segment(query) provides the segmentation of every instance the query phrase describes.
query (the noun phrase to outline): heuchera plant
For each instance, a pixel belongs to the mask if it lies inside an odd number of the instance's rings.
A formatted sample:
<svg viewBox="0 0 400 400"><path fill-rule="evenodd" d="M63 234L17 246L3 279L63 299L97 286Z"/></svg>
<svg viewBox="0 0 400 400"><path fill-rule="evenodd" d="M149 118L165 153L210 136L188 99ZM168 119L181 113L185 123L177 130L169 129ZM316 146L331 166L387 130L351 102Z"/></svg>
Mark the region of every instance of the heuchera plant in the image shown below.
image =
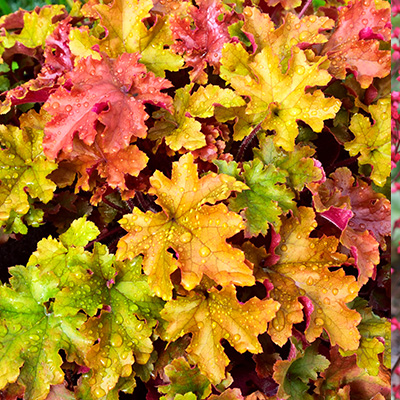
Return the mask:
<svg viewBox="0 0 400 400"><path fill-rule="evenodd" d="M83 5L76 1L69 12L61 5L45 6L29 12L21 10L0 19L0 83L2 90L0 137L0 218L5 246L31 238L41 224L45 232L32 255L9 269L10 279L0 287L0 394L2 399L165 399L377 400L390 398L390 201L390 107L395 125L397 104L390 101L390 4L382 0L303 2L299 0L194 0L90 0ZM397 135L392 140L392 167L397 161Z"/></svg>

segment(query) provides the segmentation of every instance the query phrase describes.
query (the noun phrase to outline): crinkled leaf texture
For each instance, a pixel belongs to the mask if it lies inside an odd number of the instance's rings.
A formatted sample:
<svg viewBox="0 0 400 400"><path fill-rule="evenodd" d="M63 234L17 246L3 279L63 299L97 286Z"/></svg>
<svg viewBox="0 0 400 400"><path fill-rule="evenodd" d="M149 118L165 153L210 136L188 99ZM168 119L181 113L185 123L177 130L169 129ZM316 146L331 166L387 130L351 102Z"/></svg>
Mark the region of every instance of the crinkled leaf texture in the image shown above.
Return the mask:
<svg viewBox="0 0 400 400"><path fill-rule="evenodd" d="M242 180L250 189L237 194L235 198L230 199L229 206L232 211L238 212L242 210L242 214L246 222L246 229L245 233L246 237L255 236L259 234L266 234L271 223L274 226L275 230L279 230L281 223L280 216L286 213L291 209L295 210L294 194L290 189L283 184L286 180L286 171L279 170L273 164L265 165L258 159L249 162L243 163L243 173L241 174L235 161L228 164L224 161L217 160L215 163L219 167L219 171L232 176L239 180Z"/></svg>
<svg viewBox="0 0 400 400"><path fill-rule="evenodd" d="M0 286L0 337L1 341L0 356L0 388L4 388L9 383L17 381L25 386L25 398L41 400L45 399L50 389L50 385L61 384L64 380L64 374L61 368L62 358L58 353L61 348L65 351L69 360L82 364L83 359L91 344L91 340L78 330L85 321L85 316L81 314L70 316L57 315L47 310L45 303L59 291L53 278L34 266L25 267L17 266L9 269L13 277L10 281L11 286Z"/></svg>
<svg viewBox="0 0 400 400"><path fill-rule="evenodd" d="M118 387L124 383L134 382L133 364L146 364L153 349L150 337L156 324L160 319L160 312L163 306L163 301L153 295L147 283L147 278L141 271L141 257L123 262L116 262L114 254L109 254L107 246L96 243L92 253L84 250L85 246L100 233L93 222L81 218L74 221L69 229L61 235L59 241L51 238L41 240L38 245L38 250L31 256L27 268L37 272L36 282L41 282L40 278L48 282L49 290L45 291L43 283L38 289L34 288L38 296L45 296L43 303L51 298L51 312L60 320L69 320L80 319L79 333L86 341L86 346L82 352L78 364L87 366L91 370L84 374L79 391L86 391L96 398L102 397L109 393L118 393Z"/></svg>
<svg viewBox="0 0 400 400"><path fill-rule="evenodd" d="M161 141L165 137L166 144L172 149L177 151L183 148L190 150L200 149L206 145L206 140L205 135L201 130L201 123L194 118L208 118L213 116L216 104L228 107L244 106L245 102L242 98L233 91L229 89L223 89L218 86L212 84L205 86L200 86L197 91L192 92L193 85L187 85L184 87L176 90L174 101L174 112L172 114L165 110L161 110L152 115L157 119L154 125L149 131L148 139Z"/></svg>
<svg viewBox="0 0 400 400"><path fill-rule="evenodd" d="M185 65L193 68L190 72L190 77L192 81L200 84L207 84L207 75L204 70L207 63L218 70L220 65L221 51L224 44L231 41L228 29L230 17L229 13L225 10L222 3L217 0L196 0L198 7L193 6L189 9L190 18L182 18L178 15L171 17L171 28L175 42L171 48L179 54L183 54L185 61ZM191 24L196 26L192 29Z"/></svg>
<svg viewBox="0 0 400 400"><path fill-rule="evenodd" d="M262 348L257 338L258 335L266 331L268 321L272 319L279 308L279 303L271 299L260 300L254 297L245 303L239 303L236 296L236 289L232 284L218 291L215 287L208 290L206 295L193 291L187 296L172 300L167 303L161 313L162 318L169 322L166 329L161 335L164 340L173 341L189 332L193 334L191 342L186 350L191 359L197 364L201 372L207 376L211 383L217 384L225 378L225 369L229 361L220 342L224 337L240 354L246 351L254 353L262 353Z"/></svg>
<svg viewBox="0 0 400 400"><path fill-rule="evenodd" d="M103 54L101 60L95 60L91 57L80 60L74 70L66 74L65 79L71 82L72 88L59 87L50 97L43 107L51 114L52 118L46 125L43 145L45 153L48 157L54 159L60 151L71 152L73 140L75 133L86 145L92 145L97 137L103 151L112 154L128 147L130 142L146 136L147 130L145 123L149 116L145 111L144 103L149 103L167 108L171 106L172 99L160 91L171 86L170 82L164 79L155 77L153 73L147 72L145 66L138 63L139 53L131 54L125 53L116 59L112 59Z"/></svg>
<svg viewBox="0 0 400 400"><path fill-rule="evenodd" d="M21 117L20 124L20 128L10 125L0 125L0 140L3 147L0 152L0 161L1 165L0 176L0 221L3 223L9 219L12 212L21 217L29 212L30 206L30 199L34 199L38 198L41 202L46 203L52 199L56 185L47 177L51 172L57 168L57 164L47 159L43 153L42 145L43 135L43 129L46 119L42 114L38 114L33 110Z"/></svg>
<svg viewBox="0 0 400 400"><path fill-rule="evenodd" d="M211 392L211 386L209 381L205 376L201 374L199 369L197 366L191 367L187 361L182 357L173 360L169 365L165 367L164 371L171 382L167 385L158 387L159 392L166 394L163 398L165 400L174 400L176 395L180 394L184 395L189 392L196 394L195 398L205 399Z"/></svg>
<svg viewBox="0 0 400 400"><path fill-rule="evenodd" d="M371 179L379 186L384 186L386 179L390 174L390 148L391 144L390 135L391 128L390 117L390 107L391 105L390 98L386 97L378 100L377 104L370 105L368 109L373 119L373 123L366 117L360 113L357 113L352 116L349 128L355 136L355 139L344 144L345 149L349 151L350 155L353 156L360 154L357 162L361 165L370 164L372 167Z"/></svg>
<svg viewBox="0 0 400 400"><path fill-rule="evenodd" d="M340 7L337 26L333 34L323 48L323 54L327 54L331 62L329 70L332 75L339 79L344 79L346 76L346 69L350 70L355 76L362 88L368 88L375 77L383 78L389 74L391 67L390 60L391 62L390 50L379 50L380 46L379 40L390 41L391 34L390 29L390 4L384 1L352 1L345 7Z"/></svg>
<svg viewBox="0 0 400 400"><path fill-rule="evenodd" d="M360 334L356 328L361 319L359 313L348 308L346 304L354 299L359 291L359 287L353 276L346 276L344 270L340 268L333 272L328 267L339 266L347 260L347 256L336 252L339 240L334 237L309 238L309 234L316 228L315 214L311 208L299 207L298 212L298 217L283 217L283 223L280 231L281 241L276 251L280 261L269 266L257 278L263 280L267 278L273 285L270 296L281 304L279 311L269 327L268 331L273 341L281 346L292 336L292 324L303 321L303 306L306 320L305 338L312 343L325 330L329 336L332 345L338 344L342 348L346 350L354 350L358 348L360 338Z"/></svg>
<svg viewBox="0 0 400 400"><path fill-rule="evenodd" d="M173 164L172 176L170 180L158 171L150 178L151 188L149 193L157 195L157 203L163 208L162 212L156 214L150 211L144 213L137 208L130 214L124 216L120 223L129 233L118 242L117 258L120 260L128 258L132 259L139 254L144 254L143 267L145 274L149 275L149 284L158 296L166 300L172 298L172 284L169 276L179 267L181 271L181 283L186 290L192 290L199 284L204 273L223 286L232 283L243 286L254 284L255 281L251 270L245 262L243 252L227 243L225 240L245 228L241 217L233 212L229 212L223 202L213 206L217 201L225 199L234 191L241 191L247 186L228 175L211 173L199 179L192 155L188 153ZM174 250L176 258L168 250Z"/></svg>
<svg viewBox="0 0 400 400"><path fill-rule="evenodd" d="M301 120L308 124L314 131L320 132L324 125L324 120L334 118L340 107L340 101L334 98L326 98L321 90L306 91L306 88L325 85L330 81L331 77L324 67L325 58L318 58L311 62L307 59L306 53L297 47L293 47L287 70L281 68L279 56L269 47L264 47L255 57L248 54L241 44L226 44L223 49L221 76L241 95L248 96L250 100L246 109L246 114L262 114L262 127L267 130L276 130L275 143L287 151L293 151L296 138L298 134L297 120Z"/></svg>

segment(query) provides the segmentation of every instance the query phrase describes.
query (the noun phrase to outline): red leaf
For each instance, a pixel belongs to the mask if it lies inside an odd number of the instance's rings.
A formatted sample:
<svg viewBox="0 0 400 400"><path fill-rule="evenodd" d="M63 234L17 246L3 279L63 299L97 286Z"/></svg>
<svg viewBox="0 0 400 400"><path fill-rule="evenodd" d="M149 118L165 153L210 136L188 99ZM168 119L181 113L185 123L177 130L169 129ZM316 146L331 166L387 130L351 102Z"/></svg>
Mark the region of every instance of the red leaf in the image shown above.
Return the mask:
<svg viewBox="0 0 400 400"><path fill-rule="evenodd" d="M128 146L136 137L145 138L147 131L145 121L148 117L143 103L150 103L169 109L172 103L171 97L159 91L171 87L170 82L165 79L155 77L153 73L147 73L144 65L138 63L139 54L130 54L126 53L114 60L105 55L99 60L95 60L90 57L80 60L74 70L66 74L66 81L71 83L71 90L61 86L55 93L51 95L44 107L54 118L46 125L43 146L47 156L54 159L60 150L71 151L73 138L76 132L83 141L89 145L93 144L97 134L96 123L100 122L105 126L103 132L100 134L102 145L106 152L114 153Z"/></svg>
<svg viewBox="0 0 400 400"><path fill-rule="evenodd" d="M332 63L328 71L338 79L344 79L346 75L346 69L351 70L362 87L366 88L371 84L374 77L384 78L389 73L391 68L390 61L391 59L389 50L379 50L379 44L378 40L390 40L390 5L385 6L384 2L380 3L378 10L374 1L365 0L367 1L355 1L347 6L340 8L337 28L323 49L323 54L327 54Z"/></svg>
<svg viewBox="0 0 400 400"><path fill-rule="evenodd" d="M174 38L179 40L171 47L180 54L185 53L185 61L187 66L194 67L190 74L192 80L203 84L207 83L207 75L203 70L206 65L206 62L215 67L220 67L221 52L223 45L231 40L228 30L229 23L227 21L230 17L225 11L221 2L217 0L197 0L198 8L192 7L190 14L196 27L195 29L191 29L191 22L190 18L180 19L177 15L171 19L171 28ZM224 15L222 21L217 18L222 14Z"/></svg>

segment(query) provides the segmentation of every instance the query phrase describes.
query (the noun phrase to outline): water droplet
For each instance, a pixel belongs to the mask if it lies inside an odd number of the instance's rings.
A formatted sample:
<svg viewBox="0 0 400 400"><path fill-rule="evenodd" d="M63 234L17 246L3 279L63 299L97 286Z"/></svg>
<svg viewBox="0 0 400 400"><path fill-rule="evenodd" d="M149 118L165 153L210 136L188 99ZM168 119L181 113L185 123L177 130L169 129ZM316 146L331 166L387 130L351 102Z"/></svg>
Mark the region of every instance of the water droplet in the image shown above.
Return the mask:
<svg viewBox="0 0 400 400"><path fill-rule="evenodd" d="M180 240L184 243L188 243L192 240L193 236L190 232L186 231L188 232L183 233L180 237Z"/></svg>
<svg viewBox="0 0 400 400"><path fill-rule="evenodd" d="M246 7L243 12L243 13L246 17L250 17L254 14L253 13L250 7Z"/></svg>
<svg viewBox="0 0 400 400"><path fill-rule="evenodd" d="M295 68L295 72L300 75L303 75L305 72L305 67L301 65L300 65Z"/></svg>
<svg viewBox="0 0 400 400"><path fill-rule="evenodd" d="M236 342L240 340L241 338L242 337L238 334L236 334L233 336L233 340Z"/></svg>
<svg viewBox="0 0 400 400"><path fill-rule="evenodd" d="M100 387L99 387L95 389L93 393L96 398L100 398L105 396L106 394L106 392Z"/></svg>
<svg viewBox="0 0 400 400"><path fill-rule="evenodd" d="M324 324L324 320L322 318L317 317L314 321L317 326L323 326Z"/></svg>
<svg viewBox="0 0 400 400"><path fill-rule="evenodd" d="M338 289L336 288L332 289L333 296L334 294L336 296L338 293Z"/></svg>
<svg viewBox="0 0 400 400"><path fill-rule="evenodd" d="M283 252L287 251L287 245L283 244L282 246L281 244L281 251Z"/></svg>
<svg viewBox="0 0 400 400"><path fill-rule="evenodd" d="M308 277L307 282L306 280L307 285L312 286L314 283L314 281L312 277L310 277L312 276Z"/></svg>
<svg viewBox="0 0 400 400"><path fill-rule="evenodd" d="M324 298L323 302L325 303L323 304L329 305L330 303L330 299L328 298Z"/></svg>
<svg viewBox="0 0 400 400"><path fill-rule="evenodd" d="M117 333L114 333L111 337L110 343L111 341L111 346L112 346L116 348L120 348L123 343L123 339L121 335Z"/></svg>
<svg viewBox="0 0 400 400"><path fill-rule="evenodd" d="M200 256L205 257L207 257L211 252L211 250L207 247L205 246L201 248L199 252Z"/></svg>

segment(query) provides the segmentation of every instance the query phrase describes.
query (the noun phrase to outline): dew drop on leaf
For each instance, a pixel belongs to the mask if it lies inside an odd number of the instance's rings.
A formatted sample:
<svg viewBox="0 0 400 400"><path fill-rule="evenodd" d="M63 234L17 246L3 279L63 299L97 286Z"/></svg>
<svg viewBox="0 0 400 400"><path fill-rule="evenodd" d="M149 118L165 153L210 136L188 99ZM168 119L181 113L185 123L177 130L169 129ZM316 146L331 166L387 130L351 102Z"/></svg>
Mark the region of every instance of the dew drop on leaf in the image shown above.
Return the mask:
<svg viewBox="0 0 400 400"><path fill-rule="evenodd" d="M314 321L317 326L321 326L324 325L324 322L322 318L317 317Z"/></svg>
<svg viewBox="0 0 400 400"><path fill-rule="evenodd" d="M120 348L123 343L123 339L120 334L116 333L114 333L111 337L111 345L116 348Z"/></svg>
<svg viewBox="0 0 400 400"><path fill-rule="evenodd" d="M207 257L210 253L211 252L209 248L205 246L201 248L199 252L202 257Z"/></svg>
<svg viewBox="0 0 400 400"><path fill-rule="evenodd" d="M94 392L94 396L97 398L105 397L106 393L103 389L99 387L100 388L96 388Z"/></svg>
<svg viewBox="0 0 400 400"><path fill-rule="evenodd" d="M241 338L242 337L238 334L236 334L233 336L233 340L236 342L240 340Z"/></svg>
<svg viewBox="0 0 400 400"><path fill-rule="evenodd" d="M180 238L181 242L185 243L189 243L192 240L193 236L190 232L186 232L184 233L180 236Z"/></svg>

